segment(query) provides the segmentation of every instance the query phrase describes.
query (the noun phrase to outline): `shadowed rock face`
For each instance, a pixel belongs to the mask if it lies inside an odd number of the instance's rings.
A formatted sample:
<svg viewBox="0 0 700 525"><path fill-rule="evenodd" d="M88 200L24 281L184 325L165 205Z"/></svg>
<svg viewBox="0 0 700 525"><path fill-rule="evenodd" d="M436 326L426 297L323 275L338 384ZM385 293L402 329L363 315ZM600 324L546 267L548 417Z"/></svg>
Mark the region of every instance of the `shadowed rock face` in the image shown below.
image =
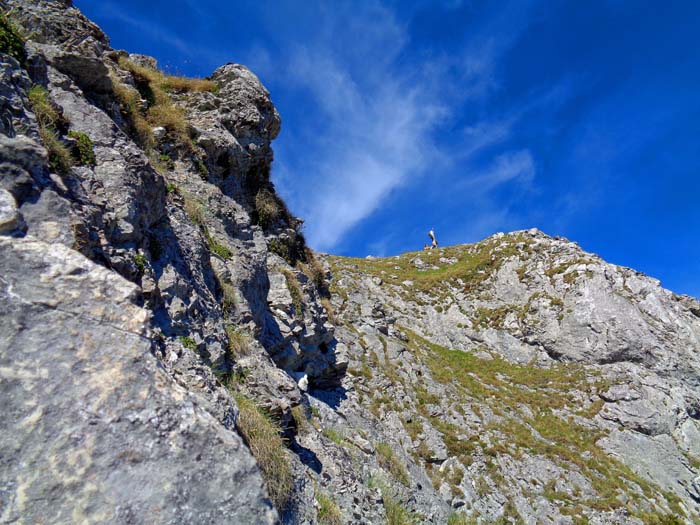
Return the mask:
<svg viewBox="0 0 700 525"><path fill-rule="evenodd" d="M199 88L179 78L176 88L163 89L154 58L111 49L107 37L66 0L0 0L30 37L25 66L0 52L0 390L0 521L24 523L336 523L458 523L629 524L697 522L700 497L700 304L692 298L676 296L642 273L608 264L568 241L535 230L495 235L479 243L379 259L354 259L309 255L297 230L301 222L288 213L270 181L273 141L282 123L264 85L244 65L226 64ZM261 443L243 442L236 396L250 397L281 427L293 481L289 501L274 511L267 495L277 476L251 455ZM38 83L60 119L55 136L73 158L73 166L59 170L28 92ZM96 163L82 163L76 153L79 137L88 137Z"/></svg>

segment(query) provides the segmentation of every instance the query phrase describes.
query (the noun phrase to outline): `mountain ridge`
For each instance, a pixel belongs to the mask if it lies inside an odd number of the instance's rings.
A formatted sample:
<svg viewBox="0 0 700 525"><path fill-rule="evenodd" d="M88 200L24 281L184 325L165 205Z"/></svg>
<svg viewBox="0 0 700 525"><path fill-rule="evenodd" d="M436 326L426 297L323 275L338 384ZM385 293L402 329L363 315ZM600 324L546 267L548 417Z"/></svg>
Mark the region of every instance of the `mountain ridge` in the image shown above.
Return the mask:
<svg viewBox="0 0 700 525"><path fill-rule="evenodd" d="M5 400L0 436L0 521L18 523L418 523L669 524L697 522L700 497L700 303L663 289L658 281L585 252L574 243L533 229L494 235L480 242L382 258L347 258L313 252L269 177L274 157L271 143L281 130L281 119L262 83L244 66L227 63L206 79L179 78L160 71L154 58L112 49L106 35L66 0L0 0L11 21L0 28L13 43L10 55L0 48L0 371Z"/></svg>

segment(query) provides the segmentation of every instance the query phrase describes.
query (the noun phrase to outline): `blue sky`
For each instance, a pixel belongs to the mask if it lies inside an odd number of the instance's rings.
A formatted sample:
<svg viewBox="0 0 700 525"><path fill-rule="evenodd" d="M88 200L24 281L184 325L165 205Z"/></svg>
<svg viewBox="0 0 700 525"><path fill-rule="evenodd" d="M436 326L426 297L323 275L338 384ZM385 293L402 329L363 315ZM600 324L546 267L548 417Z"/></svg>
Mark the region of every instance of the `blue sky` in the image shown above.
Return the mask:
<svg viewBox="0 0 700 525"><path fill-rule="evenodd" d="M634 268L658 278L674 292L700 295L700 2L631 0L553 1L319 1L126 0L74 1L111 36L113 47L155 56L165 70L202 77L228 61L246 64L261 78L283 118L282 132L274 144L273 179L294 213L306 219L305 235L315 249L345 255L386 255L421 248L432 226L442 244L473 242L496 232L536 227L552 235L563 235L610 261Z"/></svg>

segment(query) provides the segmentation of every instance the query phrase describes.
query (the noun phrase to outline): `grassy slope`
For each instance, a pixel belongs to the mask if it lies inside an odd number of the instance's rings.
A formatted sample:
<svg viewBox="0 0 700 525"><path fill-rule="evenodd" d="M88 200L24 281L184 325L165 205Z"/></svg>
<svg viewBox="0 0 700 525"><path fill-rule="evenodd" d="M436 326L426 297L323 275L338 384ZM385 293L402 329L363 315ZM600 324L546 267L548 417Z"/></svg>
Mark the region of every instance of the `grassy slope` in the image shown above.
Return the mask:
<svg viewBox="0 0 700 525"><path fill-rule="evenodd" d="M483 359L472 354L441 347L404 328L409 339L408 348L432 380L418 380L400 372L378 351L368 348L364 338L358 333L365 350L350 372L366 384L390 384L388 391L369 388L364 402L375 416L382 418L392 411L399 415L414 412L440 432L450 455L467 467L477 459L484 462L487 484L480 479L484 492L494 485L509 494L509 473L500 471L504 458L520 459L525 454L543 456L565 470L580 473L586 477L596 496L590 497L557 491L554 482L535 490L529 496L542 495L577 523L587 523L584 510L608 511L623 508L646 523L674 523L675 517L683 515L678 498L641 478L597 446L596 442L606 434L590 422L603 404L598 395L611 385L598 370L574 364L562 364L546 368L513 364L499 358ZM328 257L335 276L345 275L350 283L368 275L380 278L404 300L420 304L426 295L439 300L456 289L477 295L482 284L508 260L529 261L534 250L532 238L518 234L499 239L491 238L476 244L455 246L427 252L412 252L393 257L368 259ZM452 470L440 472L432 467L423 442L412 453L415 460L427 470L437 486L446 482L456 494L461 477ZM475 429L463 429L449 422L449 412L459 413L487 411L490 415ZM582 256L563 263L551 264L544 274L550 278L566 272L573 264L592 262L590 258ZM404 425L414 441L421 436L424 422L411 417ZM503 316L504 312L480 311L480 326L494 326L493 317ZM334 285L333 291L346 301L342 309L350 308L347 290ZM440 404L447 409L444 417L431 416L431 406ZM418 256L426 265L419 269L411 262ZM437 396L434 392L434 382L439 384L442 394ZM562 300L553 296L549 301L557 304ZM428 388L428 382L433 383L431 394Z"/></svg>

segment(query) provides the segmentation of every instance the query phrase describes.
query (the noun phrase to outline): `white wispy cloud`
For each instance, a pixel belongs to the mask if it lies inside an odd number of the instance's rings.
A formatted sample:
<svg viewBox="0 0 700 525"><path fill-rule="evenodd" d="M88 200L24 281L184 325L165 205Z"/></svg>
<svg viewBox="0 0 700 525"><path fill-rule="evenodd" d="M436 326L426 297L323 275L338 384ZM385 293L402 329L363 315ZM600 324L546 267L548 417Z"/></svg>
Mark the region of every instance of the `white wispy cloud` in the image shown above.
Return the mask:
<svg viewBox="0 0 700 525"><path fill-rule="evenodd" d="M333 34L325 32L307 45L295 47L290 53L287 72L290 82L310 93L325 118L321 135L313 136L308 152L311 158L301 163L310 189L296 203L307 222L307 235L312 244L319 249L328 249L334 246L347 230L375 210L392 190L400 186L408 177L416 176L437 153L431 132L446 110L424 84L413 82L411 76L394 67L394 60L402 48L406 35L390 11L374 3L370 8L344 19L343 13L333 13L326 24L337 29ZM363 29L362 36L349 54L336 50L337 40L345 31L341 24Z"/></svg>
<svg viewBox="0 0 700 525"><path fill-rule="evenodd" d="M517 181L520 186L527 186L531 184L535 175L535 167L532 155L529 150L519 150L505 153L496 157L490 167L467 178L461 184L467 186L471 189L480 193L485 193L502 184Z"/></svg>
<svg viewBox="0 0 700 525"><path fill-rule="evenodd" d="M316 249L328 250L337 245L354 226L380 208L393 193L408 183L467 162L481 151L508 139L516 117L478 119L464 127L462 142L456 150L446 151L436 131L459 110L460 104L487 96L498 88L498 61L514 40L526 20L519 7L498 9L481 32L469 39L462 52L453 56L427 55L419 61L406 62L404 52L410 40L407 27L390 5L378 0L362 2L337 2L330 7L319 0L311 1L292 10L314 21L307 32L291 41L272 42L261 39L252 43L243 61L251 65L261 77L274 79L276 84L303 91L314 102L313 128L286 131L291 148L281 138L276 149L275 180L294 210L306 219L308 240ZM158 23L106 1L99 6L103 13L192 59L204 57L211 61L212 53ZM183 0L195 20L207 13L193 0ZM275 20L276 8L261 5L264 20ZM271 50L273 45L286 45L286 49ZM232 57L217 57L221 63Z"/></svg>
<svg viewBox="0 0 700 525"><path fill-rule="evenodd" d="M477 121L465 129L460 151L444 152L435 130L456 110L455 105L484 96L495 87L496 63L515 37L514 21L499 14L498 31L509 35L499 40L496 33L475 38L463 53L455 57L428 57L424 63L398 64L409 35L393 12L378 2L368 2L361 7L353 6L325 12L320 33L309 36L307 44L294 46L288 53L285 75L291 85L309 92L326 118L318 136L306 134L308 160L290 159L296 152L278 152L278 182L283 193L291 199L294 210L306 218L306 233L311 245L322 250L333 249L349 230L380 207L390 194L408 182L430 174L431 170L470 158L481 150L504 140L509 136L512 120L502 119ZM503 178L509 169L533 173L531 156L517 152L500 160L495 168ZM292 162L307 182L305 191L290 187L291 180L298 187L299 177L290 174Z"/></svg>

